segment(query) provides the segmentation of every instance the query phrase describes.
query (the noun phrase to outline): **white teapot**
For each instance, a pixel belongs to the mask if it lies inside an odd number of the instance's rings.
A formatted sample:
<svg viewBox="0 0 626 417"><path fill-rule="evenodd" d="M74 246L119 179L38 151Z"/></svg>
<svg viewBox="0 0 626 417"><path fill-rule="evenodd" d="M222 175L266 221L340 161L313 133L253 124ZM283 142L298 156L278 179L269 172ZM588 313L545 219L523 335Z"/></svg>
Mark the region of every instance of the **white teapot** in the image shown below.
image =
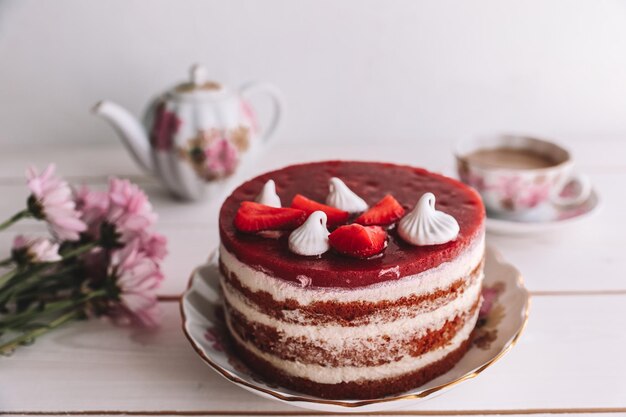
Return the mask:
<svg viewBox="0 0 626 417"><path fill-rule="evenodd" d="M93 111L111 123L136 161L148 172L156 176L177 197L189 200L199 199L205 194L207 182L217 183L234 173L245 154L267 142L276 129L280 118L282 105L279 92L274 86L264 83L249 83L234 92L215 82L207 80L207 68L196 64L190 70L190 81L182 83L160 95L150 103L145 113L143 126L129 111L111 101L102 101L96 104ZM267 93L272 100L273 112L268 128L260 131L254 111L246 99L255 93Z"/></svg>

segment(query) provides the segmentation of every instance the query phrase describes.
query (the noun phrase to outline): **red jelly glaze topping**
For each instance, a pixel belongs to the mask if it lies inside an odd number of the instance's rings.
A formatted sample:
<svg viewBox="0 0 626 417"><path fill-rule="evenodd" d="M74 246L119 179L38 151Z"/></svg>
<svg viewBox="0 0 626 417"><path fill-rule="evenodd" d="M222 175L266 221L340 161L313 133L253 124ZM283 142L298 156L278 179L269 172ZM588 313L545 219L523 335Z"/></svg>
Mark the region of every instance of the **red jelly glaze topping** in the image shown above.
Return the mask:
<svg viewBox="0 0 626 417"><path fill-rule="evenodd" d="M485 210L479 195L471 188L453 179L418 168L384 163L366 162L326 161L291 166L259 176L241 185L225 201L220 212L219 225L222 244L241 261L254 268L283 279L299 283L298 276L305 276L311 278L311 286L353 288L397 279L404 276L416 274L435 267L442 263L453 260L483 232ZM460 232L456 240L440 245L415 247L405 242L398 236L395 228L389 230L388 246L383 253L368 259L355 259L344 256L331 250L318 258L301 256L288 251L288 231L276 239L241 233L232 224L241 202L254 200L267 180L274 179L281 201L288 203L298 192L320 202L324 202L328 193L328 182L331 177L338 177L369 204L373 205L387 194L393 195L407 211L411 210L423 193L430 192L435 193L437 209L451 214L459 222ZM392 273L381 274L381 270L399 267L399 275Z"/></svg>

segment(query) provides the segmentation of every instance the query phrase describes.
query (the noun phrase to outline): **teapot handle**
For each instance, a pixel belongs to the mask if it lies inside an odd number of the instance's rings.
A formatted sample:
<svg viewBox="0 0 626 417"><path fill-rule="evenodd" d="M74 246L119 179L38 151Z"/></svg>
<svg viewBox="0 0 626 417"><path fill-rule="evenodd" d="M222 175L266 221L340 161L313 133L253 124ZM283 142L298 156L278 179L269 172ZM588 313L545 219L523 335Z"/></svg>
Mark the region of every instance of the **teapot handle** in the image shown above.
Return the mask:
<svg viewBox="0 0 626 417"><path fill-rule="evenodd" d="M263 93L268 95L272 102L272 116L268 127L264 129L260 132L260 136L263 142L268 142L275 132L279 124L284 107L283 102L282 95L279 89L272 84L260 82L251 82L244 85L240 89L240 96L247 102L248 98L258 93Z"/></svg>

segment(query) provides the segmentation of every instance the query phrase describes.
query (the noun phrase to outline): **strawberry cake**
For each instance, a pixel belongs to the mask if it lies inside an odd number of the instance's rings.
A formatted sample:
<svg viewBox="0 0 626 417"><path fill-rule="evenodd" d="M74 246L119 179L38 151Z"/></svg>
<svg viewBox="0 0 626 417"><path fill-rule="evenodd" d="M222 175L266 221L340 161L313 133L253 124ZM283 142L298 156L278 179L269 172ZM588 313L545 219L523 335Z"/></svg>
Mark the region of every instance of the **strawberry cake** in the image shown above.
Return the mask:
<svg viewBox="0 0 626 417"><path fill-rule="evenodd" d="M224 297L226 323L237 355L252 369L269 381L303 393L331 399L356 399L377 398L413 389L451 369L468 350L480 307L484 256L484 207L477 193L458 181L414 167L368 162L327 161L291 166L259 176L241 185L224 202L219 216L221 285Z"/></svg>

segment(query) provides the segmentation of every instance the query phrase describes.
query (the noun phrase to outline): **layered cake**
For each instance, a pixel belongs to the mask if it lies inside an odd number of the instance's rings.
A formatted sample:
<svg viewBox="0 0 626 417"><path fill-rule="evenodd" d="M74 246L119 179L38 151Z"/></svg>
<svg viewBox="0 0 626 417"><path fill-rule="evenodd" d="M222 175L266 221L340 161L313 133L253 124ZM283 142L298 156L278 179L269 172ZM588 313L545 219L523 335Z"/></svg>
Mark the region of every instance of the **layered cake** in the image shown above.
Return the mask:
<svg viewBox="0 0 626 417"><path fill-rule="evenodd" d="M221 285L224 297L226 322L236 351L241 360L267 380L297 391L325 398L348 399L376 398L405 391L419 386L452 368L468 350L480 306L484 256L484 206L476 192L458 181L414 167L368 162L329 161L291 166L259 176L241 185L224 202L219 217Z"/></svg>

